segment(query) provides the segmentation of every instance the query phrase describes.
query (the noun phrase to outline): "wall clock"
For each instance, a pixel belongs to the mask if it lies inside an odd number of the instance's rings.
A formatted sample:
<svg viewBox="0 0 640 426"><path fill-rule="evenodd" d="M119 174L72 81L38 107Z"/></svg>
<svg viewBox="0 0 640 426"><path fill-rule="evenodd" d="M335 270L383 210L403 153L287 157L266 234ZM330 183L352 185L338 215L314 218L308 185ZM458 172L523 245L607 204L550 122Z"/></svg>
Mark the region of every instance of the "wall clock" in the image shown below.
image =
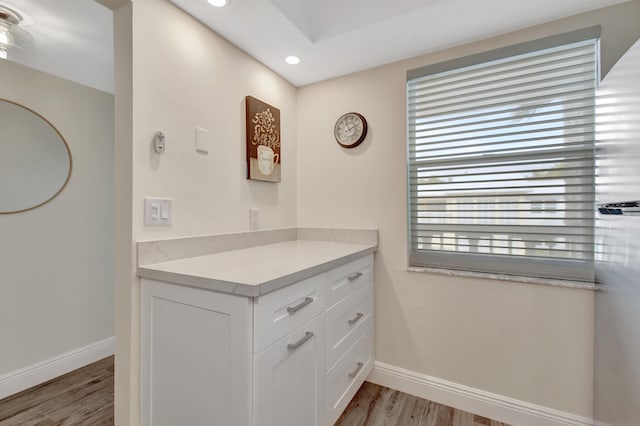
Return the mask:
<svg viewBox="0 0 640 426"><path fill-rule="evenodd" d="M362 143L366 136L367 132L367 122L363 115L355 112L349 112L338 118L334 127L334 135L338 144L345 148L353 148Z"/></svg>

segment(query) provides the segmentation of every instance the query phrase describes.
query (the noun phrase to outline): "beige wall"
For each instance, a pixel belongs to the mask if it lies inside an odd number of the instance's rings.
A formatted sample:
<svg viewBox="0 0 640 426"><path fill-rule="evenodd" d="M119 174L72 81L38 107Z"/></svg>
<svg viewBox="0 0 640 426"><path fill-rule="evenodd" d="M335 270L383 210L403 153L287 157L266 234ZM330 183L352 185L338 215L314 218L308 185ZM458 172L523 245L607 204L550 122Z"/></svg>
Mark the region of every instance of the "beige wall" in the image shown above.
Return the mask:
<svg viewBox="0 0 640 426"><path fill-rule="evenodd" d="M598 24L602 25L602 68L605 73L639 35L640 2L635 1L467 45L300 88L298 92L298 222L300 226L372 227L380 229L380 249L376 257L377 360L428 375L533 403L588 417L592 415L594 295L591 291L407 272L406 183L406 125L405 74L407 70L499 47ZM341 149L333 139L332 130L336 117L349 110L363 113L370 125L369 135L361 147L351 150Z"/></svg>
<svg viewBox="0 0 640 426"><path fill-rule="evenodd" d="M115 425L136 425L138 420L133 418L132 404L137 404L137 395L133 390L137 385L137 359L132 352L132 338L137 321L133 321L133 302L138 300L135 288L135 255L133 238L132 205L133 177L132 134L133 123L132 106L132 4L127 0L114 11L114 59L115 71L114 75L115 103L115 177L116 193L115 202L116 206L115 221L115 322L116 349L115 366Z"/></svg>
<svg viewBox="0 0 640 426"><path fill-rule="evenodd" d="M30 211L0 216L0 376L83 347L113 336L113 273L114 263L113 256L114 200L113 95L80 85L0 59L0 97L20 103L42 114L60 131L68 143L73 159L73 172L65 189L49 203Z"/></svg>
<svg viewBox="0 0 640 426"><path fill-rule="evenodd" d="M297 205L296 92L295 87L232 45L166 0L137 0L132 3L132 19L128 15L127 6L116 13L116 32L123 34L132 27L132 56L128 53L126 35L116 39L116 66L121 77L116 82L116 99L119 91L125 99L132 91L132 131L127 135L129 124L124 113L118 158L125 167L123 179L118 185L121 205L125 210L131 201L132 217L128 225L125 213L119 220L118 231L122 237L118 246L122 251L116 293L119 318L117 327L116 420L118 424L138 424L138 305L139 284L132 267L132 241L249 230L249 208L259 208L260 229L296 226ZM282 182L278 184L246 180L244 97L252 95L280 109L282 142ZM173 198L173 225L166 227L143 227L143 199L146 195ZM212 149L207 156L195 152L195 126L208 129L214 136ZM151 142L156 129L166 133L166 152L160 156L151 151ZM133 73L126 71L127 61L132 61ZM127 246L126 238L129 232L132 237ZM129 154L133 163L127 164Z"/></svg>
<svg viewBox="0 0 640 426"><path fill-rule="evenodd" d="M589 14L314 85L298 90L165 0L138 0L116 12L116 99L121 108L117 114L118 202L117 250L117 299L116 424L138 424L138 284L133 267L135 240L248 230L248 208L259 207L262 229L297 225L379 227L381 252L377 255L378 360L493 392L587 416L591 416L593 293L585 291L472 279L461 279L406 272L405 180L405 71L419 66L555 33L600 23L603 27L603 69L608 69L633 36L624 35L627 27L637 28L638 2ZM245 181L243 97L251 94L282 109L283 183L277 184ZM359 149L343 152L333 140L332 127L337 116L349 109L364 112L371 125L370 136ZM142 227L143 196L173 197L173 226L157 228ZM194 152L194 127L204 127L215 133L214 151L205 156ZM161 129L167 134L167 152L159 157L149 149L154 131Z"/></svg>
<svg viewBox="0 0 640 426"><path fill-rule="evenodd" d="M133 56L134 118L133 141L134 174L133 207L134 238L147 239L248 230L250 207L260 208L260 228L276 228L296 224L296 90L293 86L253 59L168 2L160 0L138 0L133 3ZM278 184L247 180L245 162L245 132L244 98L247 94L256 97L281 109L282 161L282 182ZM143 227L143 200L144 196L164 196L173 198L173 225L169 227ZM207 156L195 151L195 130L196 126L208 129L214 136L212 150ZM154 133L159 128L166 134L166 152L160 156L151 151L150 146Z"/></svg>

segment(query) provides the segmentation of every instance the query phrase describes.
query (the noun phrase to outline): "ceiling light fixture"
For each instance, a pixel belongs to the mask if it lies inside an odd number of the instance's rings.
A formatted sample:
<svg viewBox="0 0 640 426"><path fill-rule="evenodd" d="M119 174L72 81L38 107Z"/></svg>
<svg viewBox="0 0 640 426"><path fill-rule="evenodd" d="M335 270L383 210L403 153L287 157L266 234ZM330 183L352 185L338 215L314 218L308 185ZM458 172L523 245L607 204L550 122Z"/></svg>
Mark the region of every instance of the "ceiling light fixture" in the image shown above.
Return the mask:
<svg viewBox="0 0 640 426"><path fill-rule="evenodd" d="M4 5L0 5L0 59L14 59L18 58L29 50L33 45L33 37L19 25L23 22L23 16L14 10Z"/></svg>
<svg viewBox="0 0 640 426"><path fill-rule="evenodd" d="M229 0L207 0L210 5L217 7L222 7L226 6L229 2Z"/></svg>
<svg viewBox="0 0 640 426"><path fill-rule="evenodd" d="M288 56L285 58L285 62L292 65L295 65L300 63L300 58L296 56Z"/></svg>

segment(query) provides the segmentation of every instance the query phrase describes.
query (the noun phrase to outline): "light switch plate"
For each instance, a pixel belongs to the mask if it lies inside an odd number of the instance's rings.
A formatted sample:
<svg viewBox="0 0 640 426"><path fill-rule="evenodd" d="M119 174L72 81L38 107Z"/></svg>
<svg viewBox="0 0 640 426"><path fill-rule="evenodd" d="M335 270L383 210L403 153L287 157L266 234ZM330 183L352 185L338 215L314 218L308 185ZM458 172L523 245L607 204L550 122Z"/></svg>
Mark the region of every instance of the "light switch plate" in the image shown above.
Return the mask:
<svg viewBox="0 0 640 426"><path fill-rule="evenodd" d="M195 132L195 147L197 152L204 154L208 154L211 144L211 140L212 136L208 130L200 127L196 127Z"/></svg>
<svg viewBox="0 0 640 426"><path fill-rule="evenodd" d="M145 197L144 202L144 226L164 226L171 225L171 205L172 199L166 198Z"/></svg>

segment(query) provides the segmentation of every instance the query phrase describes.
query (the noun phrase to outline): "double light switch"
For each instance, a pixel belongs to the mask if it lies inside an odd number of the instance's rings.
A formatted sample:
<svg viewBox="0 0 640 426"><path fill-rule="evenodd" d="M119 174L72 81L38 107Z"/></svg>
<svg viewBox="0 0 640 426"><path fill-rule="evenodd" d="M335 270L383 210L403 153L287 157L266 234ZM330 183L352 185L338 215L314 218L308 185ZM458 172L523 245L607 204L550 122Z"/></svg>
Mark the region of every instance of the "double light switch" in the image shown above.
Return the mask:
<svg viewBox="0 0 640 426"><path fill-rule="evenodd" d="M144 210L144 226L163 226L171 224L171 199L167 198L159 198L145 197Z"/></svg>

